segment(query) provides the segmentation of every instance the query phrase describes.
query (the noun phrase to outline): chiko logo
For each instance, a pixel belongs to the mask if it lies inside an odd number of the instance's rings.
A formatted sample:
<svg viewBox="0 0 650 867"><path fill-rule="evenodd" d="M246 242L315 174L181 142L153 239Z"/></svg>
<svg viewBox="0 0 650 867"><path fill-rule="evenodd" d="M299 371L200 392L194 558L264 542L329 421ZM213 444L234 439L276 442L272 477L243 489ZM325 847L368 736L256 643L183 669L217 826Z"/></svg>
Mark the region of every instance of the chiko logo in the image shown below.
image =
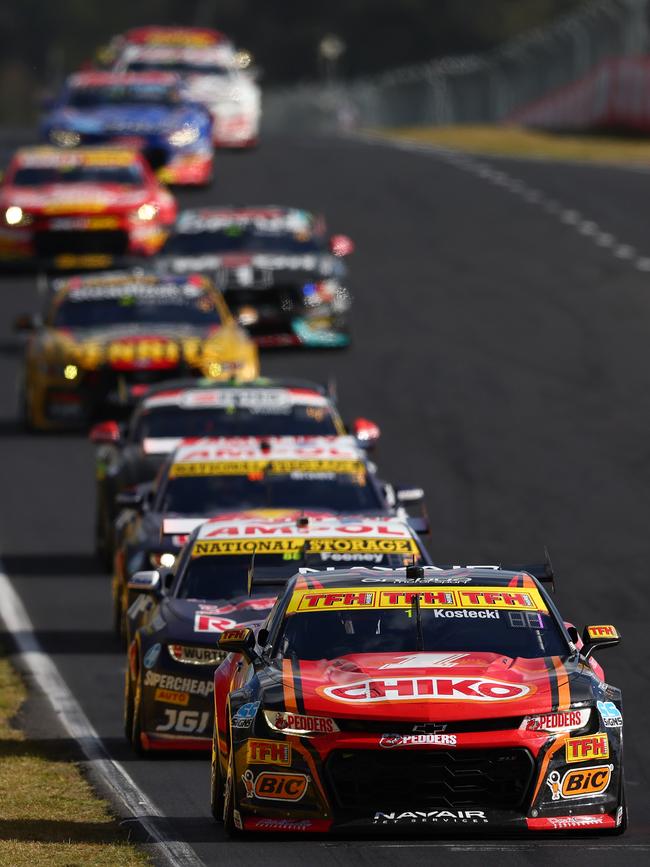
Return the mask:
<svg viewBox="0 0 650 867"><path fill-rule="evenodd" d="M606 702L598 701L597 706L599 712L602 718L605 727L616 728L622 727L623 720L620 711L613 702L609 701Z"/></svg>
<svg viewBox="0 0 650 867"><path fill-rule="evenodd" d="M488 822L484 812L477 810L466 810L452 811L443 810L439 811L427 811L379 812L375 813L374 824L409 823L470 823L475 824Z"/></svg>
<svg viewBox="0 0 650 867"><path fill-rule="evenodd" d="M469 701L478 702L512 700L519 699L533 692L533 688L523 685L498 681L493 679L443 676L439 677L413 677L373 678L344 685L321 688L317 690L331 699L343 702L373 703L378 702L438 700Z"/></svg>
<svg viewBox="0 0 650 867"><path fill-rule="evenodd" d="M150 669L154 667L157 661L160 654L161 648L161 643L153 644L145 654L143 660L143 664L146 669Z"/></svg>
<svg viewBox="0 0 650 867"><path fill-rule="evenodd" d="M612 764L599 766L571 769L561 778L558 771L552 771L545 782L552 792L552 800L583 798L603 793L609 785L613 768Z"/></svg>
<svg viewBox="0 0 650 867"><path fill-rule="evenodd" d="M433 734L396 735L386 734L382 735L379 741L379 746L383 748L390 748L428 745L455 746L457 742L456 735Z"/></svg>
<svg viewBox="0 0 650 867"><path fill-rule="evenodd" d="M236 728L249 728L252 724L260 704L260 701L245 704L238 708L232 718L232 726Z"/></svg>
<svg viewBox="0 0 650 867"><path fill-rule="evenodd" d="M303 774L290 774L262 772L256 778L251 770L247 769L241 778L245 788L247 799L254 799L288 801L295 802L301 800L306 791L310 778Z"/></svg>

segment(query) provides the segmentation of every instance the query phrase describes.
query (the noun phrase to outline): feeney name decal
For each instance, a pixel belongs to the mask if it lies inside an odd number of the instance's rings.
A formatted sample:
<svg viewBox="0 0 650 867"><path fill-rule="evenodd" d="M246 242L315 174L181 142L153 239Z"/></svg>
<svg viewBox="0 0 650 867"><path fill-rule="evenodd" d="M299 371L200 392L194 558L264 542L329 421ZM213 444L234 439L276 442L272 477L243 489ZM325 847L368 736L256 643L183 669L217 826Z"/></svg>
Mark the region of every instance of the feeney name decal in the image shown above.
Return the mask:
<svg viewBox="0 0 650 867"><path fill-rule="evenodd" d="M317 688L318 692L333 700L350 703L372 703L402 701L443 700L484 702L491 701L517 700L534 693L535 687L479 677L445 677L413 677L373 678L344 685Z"/></svg>
<svg viewBox="0 0 650 867"><path fill-rule="evenodd" d="M265 740L253 740L251 739L247 741L247 764L269 764L285 766L290 766L292 750L290 745L285 742Z"/></svg>
<svg viewBox="0 0 650 867"><path fill-rule="evenodd" d="M564 776L560 779L560 773L556 770L552 771L545 782L552 792L552 800L586 798L603 793L609 785L613 768L612 764L599 766L571 769L565 772Z"/></svg>
<svg viewBox="0 0 650 867"><path fill-rule="evenodd" d="M306 791L310 778L303 774L289 774L262 772L256 778L251 770L247 769L241 778L246 790L246 798L251 799L256 798L266 800L272 800L296 802L302 799Z"/></svg>
<svg viewBox="0 0 650 867"><path fill-rule="evenodd" d="M588 626L587 631L590 639L608 638L617 639L619 636L615 627L611 625L594 625L592 626Z"/></svg>
<svg viewBox="0 0 650 867"><path fill-rule="evenodd" d="M583 737L569 739L566 743L566 751L565 756L568 763L609 758L609 744L607 734L597 734Z"/></svg>
<svg viewBox="0 0 650 867"><path fill-rule="evenodd" d="M417 595L421 609L496 609L546 612L547 609L536 587L524 590L483 587L462 588L454 587L419 588L414 590L399 587L375 589L365 587L340 590L300 590L294 592L286 613L362 608L383 609L395 608L406 609L411 607Z"/></svg>
<svg viewBox="0 0 650 867"><path fill-rule="evenodd" d="M460 810L456 811L440 810L428 811L380 812L374 813L374 824L409 823L474 823L472 824L489 822L484 812L479 810Z"/></svg>

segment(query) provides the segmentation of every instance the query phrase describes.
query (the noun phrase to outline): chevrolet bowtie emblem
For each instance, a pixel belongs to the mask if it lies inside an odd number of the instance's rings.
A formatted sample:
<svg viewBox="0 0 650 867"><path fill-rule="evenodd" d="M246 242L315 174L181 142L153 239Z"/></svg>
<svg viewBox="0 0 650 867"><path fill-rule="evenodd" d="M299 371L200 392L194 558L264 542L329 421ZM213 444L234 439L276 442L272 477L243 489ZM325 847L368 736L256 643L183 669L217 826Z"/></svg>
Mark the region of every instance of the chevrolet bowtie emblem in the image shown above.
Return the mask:
<svg viewBox="0 0 650 867"><path fill-rule="evenodd" d="M423 733L425 734L445 732L448 724L428 722L430 723L423 723L413 726L412 732L416 733Z"/></svg>

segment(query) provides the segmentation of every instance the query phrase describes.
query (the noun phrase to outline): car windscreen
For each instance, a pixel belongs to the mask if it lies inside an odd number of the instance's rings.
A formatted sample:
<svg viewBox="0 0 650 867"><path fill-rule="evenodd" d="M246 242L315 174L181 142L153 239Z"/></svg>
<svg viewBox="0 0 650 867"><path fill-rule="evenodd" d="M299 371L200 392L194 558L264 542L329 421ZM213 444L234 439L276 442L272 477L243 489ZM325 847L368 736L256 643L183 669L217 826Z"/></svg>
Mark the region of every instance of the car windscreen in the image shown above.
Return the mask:
<svg viewBox="0 0 650 867"><path fill-rule="evenodd" d="M106 85L102 86L74 88L68 94L67 105L76 108L95 108L104 106L127 105L150 105L169 106L175 104L179 98L177 89L168 85L150 84L139 84L137 85Z"/></svg>
<svg viewBox="0 0 650 867"><path fill-rule="evenodd" d="M465 609L421 609L418 630L418 618L412 608L363 611L355 610L323 611L293 614L286 617L278 648L279 654L306 660L334 659L343 656L366 653L405 653L427 652L456 653L489 652L511 657L536 658L556 655L563 656L570 652L565 639L552 615L535 611L482 610L470 612ZM419 631L423 640L419 644Z"/></svg>
<svg viewBox="0 0 650 867"><path fill-rule="evenodd" d="M220 325L220 317L215 297L208 293L187 295L181 291L157 294L153 286L150 294L124 292L110 298L101 292L94 295L90 290L70 293L64 300L55 306L52 318L52 326L62 328L89 328L109 325L152 324L166 324L182 326L208 327Z"/></svg>
<svg viewBox="0 0 650 867"><path fill-rule="evenodd" d="M215 253L316 253L325 251L323 239L315 235L302 236L298 233L263 233L250 228L243 228L238 225L221 231L203 231L188 233L180 232L170 236L163 247L161 255L180 256Z"/></svg>
<svg viewBox="0 0 650 867"><path fill-rule="evenodd" d="M165 438L265 436L326 436L339 434L329 406L287 405L275 412L266 407L224 406L205 409L186 409L174 407L157 408L146 411L139 418L134 435L135 439L141 441L147 438Z"/></svg>
<svg viewBox="0 0 650 867"><path fill-rule="evenodd" d="M248 572L251 566L251 555L237 554L233 555L205 556L192 558L188 561L175 595L180 598L212 601L248 595ZM256 574L262 570L266 573L277 575L278 579L288 579L297 572L301 564L294 559L287 559L283 554L266 554L255 558Z"/></svg>
<svg viewBox="0 0 650 867"><path fill-rule="evenodd" d="M295 472L286 474L262 472L248 475L222 475L169 478L161 493L160 501L156 504L157 511L181 514L205 514L216 513L222 510L239 510L281 508L351 512L374 512L384 508L373 486L369 483L365 473Z"/></svg>
<svg viewBox="0 0 650 867"><path fill-rule="evenodd" d="M136 163L126 165L87 165L77 164L52 166L27 166L17 169L11 180L11 185L19 187L34 187L53 184L77 184L81 183L96 184L111 184L125 186L142 186L143 180L142 168Z"/></svg>
<svg viewBox="0 0 650 867"><path fill-rule="evenodd" d="M229 76L233 73L228 68L214 64L207 64L195 63L188 61L172 61L168 62L142 60L144 61L133 61L129 63L127 68L129 72L150 72L154 71L174 73L185 76L186 75L218 76L224 78Z"/></svg>

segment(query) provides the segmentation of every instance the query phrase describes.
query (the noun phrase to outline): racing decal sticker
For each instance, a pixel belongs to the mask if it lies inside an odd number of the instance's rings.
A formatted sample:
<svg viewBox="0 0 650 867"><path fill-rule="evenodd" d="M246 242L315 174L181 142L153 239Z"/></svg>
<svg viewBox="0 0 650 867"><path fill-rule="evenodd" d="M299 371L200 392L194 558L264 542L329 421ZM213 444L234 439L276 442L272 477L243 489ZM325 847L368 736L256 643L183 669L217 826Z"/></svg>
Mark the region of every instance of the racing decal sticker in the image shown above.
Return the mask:
<svg viewBox="0 0 650 867"><path fill-rule="evenodd" d="M248 817L244 819L244 830L251 831L278 832L282 833L289 832L315 832L319 833L328 831L332 824L331 820L313 819L288 819L278 818Z"/></svg>
<svg viewBox="0 0 650 867"><path fill-rule="evenodd" d="M469 655L465 653L452 653L421 652L416 654L395 657L395 660L380 666L380 670L388 669L421 668L442 668L453 667L463 660L467 665Z"/></svg>
<svg viewBox="0 0 650 867"><path fill-rule="evenodd" d="M565 754L566 762L571 763L593 760L600 760L609 758L609 742L606 734L596 734L577 738L571 738L566 743Z"/></svg>
<svg viewBox="0 0 650 867"><path fill-rule="evenodd" d="M290 734L330 734L340 731L339 727L333 719L279 711L264 711L267 724L273 729Z"/></svg>
<svg viewBox="0 0 650 867"><path fill-rule="evenodd" d="M255 798L259 799L296 802L302 799L307 789L310 779L306 774L288 774L264 772L255 777L251 770L247 769L241 778L246 791L246 798L251 799Z"/></svg>
<svg viewBox="0 0 650 867"><path fill-rule="evenodd" d="M287 767L291 765L292 752L291 745L283 741L261 740L251 739L247 741L247 764L266 764L279 765Z"/></svg>
<svg viewBox="0 0 650 867"><path fill-rule="evenodd" d="M200 633L220 633L237 626L237 622L231 619L221 616L216 616L199 611L195 613L194 624L194 631Z"/></svg>
<svg viewBox="0 0 650 867"><path fill-rule="evenodd" d="M424 824L428 823L437 824L485 824L489 822L484 811L476 810L460 810L454 811L446 810L416 811L388 812L376 812L373 820L374 824Z"/></svg>
<svg viewBox="0 0 650 867"><path fill-rule="evenodd" d="M591 715L591 710L587 708L576 710L564 711L527 717L522 721L520 728L529 731L558 732L575 730L584 727L588 722Z"/></svg>
<svg viewBox="0 0 650 867"><path fill-rule="evenodd" d="M190 735L201 735L206 731L211 715L209 711L199 712L201 711L181 710L166 708L164 712L166 717L166 722L156 726L155 731L161 733L172 732Z"/></svg>
<svg viewBox="0 0 650 867"><path fill-rule="evenodd" d="M327 473L353 475L365 475L365 468L362 462L358 460L341 460L325 458L321 459L297 459L233 461L177 462L170 468L169 478L230 475L243 476L257 476L261 478L265 474L287 475L295 472L314 473Z"/></svg>
<svg viewBox="0 0 650 867"><path fill-rule="evenodd" d="M555 770L549 774L546 783L552 794L552 800L586 798L603 793L608 788L611 779L613 764L599 766L570 769L561 777L559 771Z"/></svg>
<svg viewBox="0 0 650 867"><path fill-rule="evenodd" d="M598 700L597 707L605 727L610 728L621 728L623 723L622 715L614 702L609 701L603 702Z"/></svg>
<svg viewBox="0 0 650 867"><path fill-rule="evenodd" d="M187 706L189 702L190 697L189 693L180 691L169 690L161 688L156 688L154 695L154 700L168 704L172 704L182 706Z"/></svg>
<svg viewBox="0 0 650 867"><path fill-rule="evenodd" d="M159 657L161 650L161 643L156 643L148 649L143 658L143 665L145 669L150 669L154 667Z"/></svg>
<svg viewBox="0 0 650 867"><path fill-rule="evenodd" d="M260 537L258 538L206 540L202 539L195 542L192 551L192 557L243 554L316 554L376 554L380 555L393 554L401 554L405 555L420 554L414 539L356 539L334 538L329 539L279 538L271 539Z"/></svg>
<svg viewBox="0 0 650 867"><path fill-rule="evenodd" d="M214 685L212 680L203 680L187 677L162 674L152 671L148 671L145 676L144 685L169 690L176 692L184 692L205 697L209 696L213 693Z"/></svg>
<svg viewBox="0 0 650 867"><path fill-rule="evenodd" d="M398 747L419 746L454 746L458 743L456 735L434 734L436 733L424 734L400 735L383 734L379 740L379 747L390 749Z"/></svg>
<svg viewBox="0 0 650 867"><path fill-rule="evenodd" d="M438 587L434 590L422 589L414 590L397 587L376 589L362 588L331 589L318 591L313 589L298 590L293 594L286 613L328 610L370 608L374 609L411 608L417 595L421 609L460 609L460 613L450 612L451 616L466 616L461 609L486 610L526 610L545 613L547 609L537 589L519 590L504 590L492 587L458 588L460 587Z"/></svg>
<svg viewBox="0 0 650 867"><path fill-rule="evenodd" d="M504 682L489 678L440 676L442 677L417 677L371 678L342 685L317 688L317 692L332 700L348 703L375 703L405 701L419 701L434 700L486 702L519 700L535 692L535 687L522 684Z"/></svg>
<svg viewBox="0 0 650 867"><path fill-rule="evenodd" d="M590 639L599 639L608 638L617 639L619 638L619 634L615 627L611 625L592 625L587 627L587 634Z"/></svg>
<svg viewBox="0 0 650 867"><path fill-rule="evenodd" d="M612 816L597 814L595 815L569 816L559 816L543 818L527 818L527 827L531 830L562 830L581 829L594 827L611 828L615 827L615 822Z"/></svg>
<svg viewBox="0 0 650 867"><path fill-rule="evenodd" d="M238 708L232 717L231 724L233 728L250 728L257 713L260 703L259 701L247 703Z"/></svg>

